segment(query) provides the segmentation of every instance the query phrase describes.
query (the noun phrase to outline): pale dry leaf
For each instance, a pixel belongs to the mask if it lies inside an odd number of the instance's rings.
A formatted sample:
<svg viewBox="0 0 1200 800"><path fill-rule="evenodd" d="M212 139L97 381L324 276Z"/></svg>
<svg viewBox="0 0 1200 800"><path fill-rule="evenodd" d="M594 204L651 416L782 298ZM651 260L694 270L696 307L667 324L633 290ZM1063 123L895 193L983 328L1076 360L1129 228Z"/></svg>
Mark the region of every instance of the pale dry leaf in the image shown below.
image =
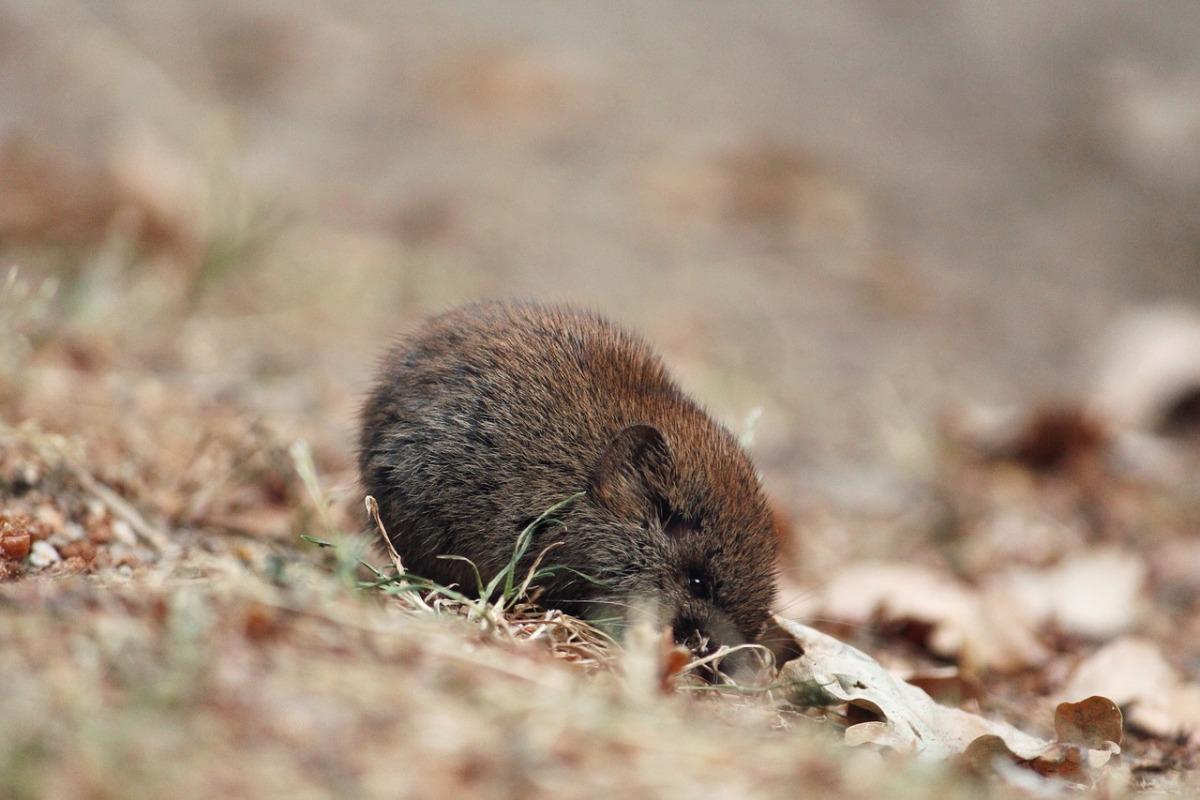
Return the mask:
<svg viewBox="0 0 1200 800"><path fill-rule="evenodd" d="M1022 610L1006 602L984 602L976 590L932 569L908 564L865 563L852 566L835 575L822 593L820 611L823 616L863 626L878 618L888 621L912 620L930 625L931 631L926 646L936 655L953 658L973 668L1015 669L1044 663L1049 651L1035 638L1033 621L1024 619Z"/></svg>
<svg viewBox="0 0 1200 800"><path fill-rule="evenodd" d="M1025 476L1015 477L1015 473L1009 472L997 482L1003 487L997 490L996 507L988 511L970 530L961 543L961 555L967 574L986 574L997 564L1028 565L1042 565L1056 562L1067 554L1087 546L1089 533L1082 519L1067 517L1044 507L1044 502L1036 496L1037 488Z"/></svg>
<svg viewBox="0 0 1200 800"><path fill-rule="evenodd" d="M1059 694L1060 698L1065 700L1092 695L1104 695L1120 706L1127 707L1128 724L1159 736L1171 736L1183 733L1194 735L1200 731L1200 685L1186 681L1166 659L1156 644L1142 637L1127 636L1104 646L1079 664Z"/></svg>
<svg viewBox="0 0 1200 800"><path fill-rule="evenodd" d="M1151 569L1152 583L1157 592L1175 593L1181 596L1200 595L1200 537L1181 537L1169 539L1161 543L1152 550L1148 557Z"/></svg>
<svg viewBox="0 0 1200 800"><path fill-rule="evenodd" d="M1200 317L1193 308L1179 306L1161 306L1142 309L1127 316L1118 323L1103 345L1093 398L1095 408L1116 425L1137 429L1155 429L1163 424L1172 404L1185 393L1200 387Z"/></svg>
<svg viewBox="0 0 1200 800"><path fill-rule="evenodd" d="M978 678L965 672L957 667L951 665L942 667L922 668L915 671L898 671L899 675L907 682L925 691L940 702L952 698L956 700L976 700L984 695L983 685Z"/></svg>
<svg viewBox="0 0 1200 800"><path fill-rule="evenodd" d="M1042 570L1022 568L1009 570L985 582L985 603L996 609L1015 607L1020 609L1022 618L1036 628L1053 621L1065 631L1088 638L1103 640L1127 631L1136 624L1147 574L1146 564L1138 554L1115 547L1075 554L1054 567Z"/></svg>
<svg viewBox="0 0 1200 800"><path fill-rule="evenodd" d="M1148 571L1144 560L1133 552L1112 548L1077 554L1048 569L1016 568L991 576L977 589L927 567L906 564L868 563L853 565L834 576L823 591L819 605L821 616L860 625L881 621L915 621L931 626L925 645L937 656L957 659L963 667L1009 670L1044 664L1050 653L1038 638L1038 631L1050 622L1075 635L1101 640L1131 629L1137 622Z"/></svg>
<svg viewBox="0 0 1200 800"><path fill-rule="evenodd" d="M804 654L785 664L780 673L784 680L804 685L816 685L837 700L877 708L886 719L851 726L846 733L848 743L869 742L901 751L934 758L948 758L963 752L972 741L988 734L999 736L1013 753L1026 760L1034 759L1048 750L1052 743L1027 734L1009 725L935 703L926 692L898 678L865 653L810 627L778 617L776 622L797 641Z"/></svg>
<svg viewBox="0 0 1200 800"><path fill-rule="evenodd" d="M1046 786L1029 782L1028 777L1054 778L1077 786L1088 787L1094 784L1093 770L1101 770L1120 749L1111 743L1101 750L1089 750L1081 746L1068 743L1054 743L1042 754L1032 761L1022 758L1011 750L1000 736L984 735L973 741L956 760L980 772L996 772L1009 783L1035 790Z"/></svg>
<svg viewBox="0 0 1200 800"><path fill-rule="evenodd" d="M795 639L803 654L783 666L780 679L797 687L797 694L809 705L846 704L880 718L849 724L843 738L849 746L871 744L927 758L962 759L980 769L991 769L1004 764L1025 766L1040 775L1087 786L1093 784L1092 770L1102 768L1120 748L1118 743L1122 737L1121 713L1114 702L1102 697L1091 697L1079 703L1062 703L1056 711L1057 741L1039 739L1008 724L935 703L927 693L895 676L868 655L813 628L777 617L775 622Z"/></svg>

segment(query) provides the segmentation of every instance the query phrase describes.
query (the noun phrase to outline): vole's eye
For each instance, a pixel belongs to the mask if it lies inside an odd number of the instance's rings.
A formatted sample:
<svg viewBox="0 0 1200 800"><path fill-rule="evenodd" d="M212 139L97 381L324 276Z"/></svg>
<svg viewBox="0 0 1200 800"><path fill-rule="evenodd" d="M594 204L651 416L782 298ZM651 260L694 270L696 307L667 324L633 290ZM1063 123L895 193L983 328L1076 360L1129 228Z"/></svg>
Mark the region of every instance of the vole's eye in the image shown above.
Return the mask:
<svg viewBox="0 0 1200 800"><path fill-rule="evenodd" d="M700 569L692 569L687 573L686 578L688 588L691 594L696 597L702 599L712 599L713 590L711 581L706 573Z"/></svg>

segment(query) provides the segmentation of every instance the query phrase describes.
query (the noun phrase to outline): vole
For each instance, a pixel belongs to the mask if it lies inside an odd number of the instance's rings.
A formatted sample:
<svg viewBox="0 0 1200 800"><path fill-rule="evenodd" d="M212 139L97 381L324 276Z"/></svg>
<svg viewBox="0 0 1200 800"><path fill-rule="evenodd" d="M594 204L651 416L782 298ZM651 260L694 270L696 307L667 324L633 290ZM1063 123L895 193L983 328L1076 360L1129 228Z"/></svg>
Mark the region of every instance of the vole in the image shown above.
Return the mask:
<svg viewBox="0 0 1200 800"><path fill-rule="evenodd" d="M516 536L549 507L579 494L536 530L521 575L538 552L558 541L543 562L564 567L544 582L540 603L582 616L618 616L641 599L651 599L679 642L701 651L755 641L765 627L775 591L776 535L756 470L736 439L678 387L647 342L594 313L566 306L487 302L458 308L433 318L387 353L362 413L359 464L363 486L377 501L381 519L407 570L466 591L477 585L470 565L438 556L464 556L477 566L485 582L512 558Z"/></svg>

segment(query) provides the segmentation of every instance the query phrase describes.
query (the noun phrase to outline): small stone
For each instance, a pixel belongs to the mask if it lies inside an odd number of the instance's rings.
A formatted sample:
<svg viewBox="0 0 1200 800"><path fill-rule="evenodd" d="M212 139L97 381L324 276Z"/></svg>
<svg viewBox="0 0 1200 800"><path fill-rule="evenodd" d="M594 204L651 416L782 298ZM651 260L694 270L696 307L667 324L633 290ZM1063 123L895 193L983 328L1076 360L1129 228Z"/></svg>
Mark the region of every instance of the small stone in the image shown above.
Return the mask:
<svg viewBox="0 0 1200 800"><path fill-rule="evenodd" d="M30 552L31 538L29 534L24 532L7 535L0 535L0 559L15 561L20 561Z"/></svg>
<svg viewBox="0 0 1200 800"><path fill-rule="evenodd" d="M59 548L60 553L65 559L79 561L84 564L91 563L95 559L97 552L96 546L86 539L78 541L70 542L64 545Z"/></svg>
<svg viewBox="0 0 1200 800"><path fill-rule="evenodd" d="M55 563L61 561L61 557L56 549L45 540L39 541L33 543L29 559L29 563L36 568L43 568Z"/></svg>

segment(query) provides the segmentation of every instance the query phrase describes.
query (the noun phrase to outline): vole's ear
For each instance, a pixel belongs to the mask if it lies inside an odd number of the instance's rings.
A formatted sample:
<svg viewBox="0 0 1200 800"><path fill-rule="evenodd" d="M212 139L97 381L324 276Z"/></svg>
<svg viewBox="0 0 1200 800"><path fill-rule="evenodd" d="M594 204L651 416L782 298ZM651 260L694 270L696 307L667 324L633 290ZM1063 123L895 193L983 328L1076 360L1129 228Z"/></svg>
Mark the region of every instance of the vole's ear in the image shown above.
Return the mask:
<svg viewBox="0 0 1200 800"><path fill-rule="evenodd" d="M636 424L623 429L611 440L592 473L589 483L589 494L599 503L620 516L649 520L665 505L664 494L674 481L675 467L673 455L665 438L659 429L650 425Z"/></svg>

